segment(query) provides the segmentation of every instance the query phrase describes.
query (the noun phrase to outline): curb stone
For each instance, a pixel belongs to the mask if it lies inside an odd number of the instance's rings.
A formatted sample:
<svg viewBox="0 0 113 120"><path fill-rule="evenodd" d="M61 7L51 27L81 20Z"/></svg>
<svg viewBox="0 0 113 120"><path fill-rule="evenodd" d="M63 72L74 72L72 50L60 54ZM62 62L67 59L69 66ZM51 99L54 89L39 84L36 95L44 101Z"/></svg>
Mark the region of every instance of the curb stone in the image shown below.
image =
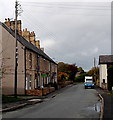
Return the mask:
<svg viewBox="0 0 113 120"><path fill-rule="evenodd" d="M2 109L1 111L0 109L0 112L5 112L12 111L17 109L22 108L28 105L33 105L34 104L43 102L43 100L41 99L31 99L27 101L25 102L27 103L20 104L16 106L11 107ZM56 96L57 94L53 95L52 94L52 98Z"/></svg>
<svg viewBox="0 0 113 120"><path fill-rule="evenodd" d="M103 120L104 110L104 100L102 96L100 95L102 94L98 94L101 100L101 104L100 113L101 111L100 116L100 120Z"/></svg>
<svg viewBox="0 0 113 120"><path fill-rule="evenodd" d="M38 103L40 103L44 101L41 99L30 99L32 100L28 100L28 104L31 105Z"/></svg>
<svg viewBox="0 0 113 120"><path fill-rule="evenodd" d="M6 112L15 110L19 108L25 107L27 104L28 103L23 103L25 104L21 104L17 106L12 106L14 107L7 108L0 110L0 112Z"/></svg>
<svg viewBox="0 0 113 120"><path fill-rule="evenodd" d="M36 99L33 99L26 101L26 103L20 104L19 105L8 108L3 108L5 109L0 110L0 112L5 112L12 111L17 109L22 108L28 105L33 105L34 104L43 102L43 100L37 100L36 102Z"/></svg>

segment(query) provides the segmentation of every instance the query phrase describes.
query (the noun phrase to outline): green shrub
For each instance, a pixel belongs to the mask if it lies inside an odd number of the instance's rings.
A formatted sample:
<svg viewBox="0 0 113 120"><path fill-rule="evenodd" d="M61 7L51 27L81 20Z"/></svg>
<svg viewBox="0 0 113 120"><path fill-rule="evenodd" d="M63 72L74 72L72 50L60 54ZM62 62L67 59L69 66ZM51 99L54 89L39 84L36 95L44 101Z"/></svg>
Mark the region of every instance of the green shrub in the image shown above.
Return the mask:
<svg viewBox="0 0 113 120"><path fill-rule="evenodd" d="M113 82L113 65L111 65L108 69L108 90L111 91L112 90Z"/></svg>
<svg viewBox="0 0 113 120"><path fill-rule="evenodd" d="M75 80L75 82L84 82L85 76L87 76L87 73L82 73L81 75L76 77Z"/></svg>

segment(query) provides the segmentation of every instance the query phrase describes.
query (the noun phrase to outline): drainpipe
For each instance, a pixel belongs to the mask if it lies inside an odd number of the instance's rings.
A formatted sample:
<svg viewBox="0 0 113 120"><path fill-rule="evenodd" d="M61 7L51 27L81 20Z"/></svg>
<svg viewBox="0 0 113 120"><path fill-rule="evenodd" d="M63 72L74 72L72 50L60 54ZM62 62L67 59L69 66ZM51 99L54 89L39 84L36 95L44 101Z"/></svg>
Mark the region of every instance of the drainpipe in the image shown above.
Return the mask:
<svg viewBox="0 0 113 120"><path fill-rule="evenodd" d="M24 62L25 68L24 66L25 76L25 87L24 85L25 94L26 96L26 46L24 49Z"/></svg>

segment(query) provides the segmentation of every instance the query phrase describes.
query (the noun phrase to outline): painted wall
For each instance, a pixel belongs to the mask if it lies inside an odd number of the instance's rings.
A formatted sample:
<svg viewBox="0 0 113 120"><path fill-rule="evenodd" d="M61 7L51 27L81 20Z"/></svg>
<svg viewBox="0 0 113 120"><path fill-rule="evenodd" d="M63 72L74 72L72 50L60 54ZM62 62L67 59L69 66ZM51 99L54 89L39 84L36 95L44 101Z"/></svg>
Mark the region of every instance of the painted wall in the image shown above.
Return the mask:
<svg viewBox="0 0 113 120"><path fill-rule="evenodd" d="M0 67L1 69L2 61L2 26L0 26Z"/></svg>
<svg viewBox="0 0 113 120"><path fill-rule="evenodd" d="M2 93L5 94L9 95L10 94L14 94L14 88L15 78L14 80L15 68L14 70L15 66L15 38L6 30L2 27L2 39L3 57L2 61L3 63L3 67L5 71L4 72L2 82ZM18 94L24 94L25 92L24 87L25 89L25 78L24 74L25 76L24 72L25 74L24 67L24 51L23 47L19 42L18 46L19 50L18 68Z"/></svg>
<svg viewBox="0 0 113 120"><path fill-rule="evenodd" d="M107 83L107 64L101 64L99 68L100 76L100 87L102 87L103 79L105 79L105 83Z"/></svg>
<svg viewBox="0 0 113 120"><path fill-rule="evenodd" d="M1 90L2 86L2 27L0 25L0 95L2 92L2 88ZM0 100L2 101L1 98ZM2 107L2 106L1 105L1 107Z"/></svg>

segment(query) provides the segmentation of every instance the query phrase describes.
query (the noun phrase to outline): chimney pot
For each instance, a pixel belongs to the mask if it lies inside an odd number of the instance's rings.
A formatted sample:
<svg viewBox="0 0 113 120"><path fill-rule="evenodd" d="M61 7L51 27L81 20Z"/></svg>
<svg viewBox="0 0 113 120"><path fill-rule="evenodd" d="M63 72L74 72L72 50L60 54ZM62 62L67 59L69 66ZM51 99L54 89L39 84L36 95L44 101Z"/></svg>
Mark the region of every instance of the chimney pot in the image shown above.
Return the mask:
<svg viewBox="0 0 113 120"><path fill-rule="evenodd" d="M44 48L42 48L41 49L44 53Z"/></svg>
<svg viewBox="0 0 113 120"><path fill-rule="evenodd" d="M7 18L5 18L5 22L7 22Z"/></svg>
<svg viewBox="0 0 113 120"><path fill-rule="evenodd" d="M8 20L9 21L10 21L9 17Z"/></svg>
<svg viewBox="0 0 113 120"><path fill-rule="evenodd" d="M40 49L40 41L39 40L35 42L36 46L36 47Z"/></svg>

